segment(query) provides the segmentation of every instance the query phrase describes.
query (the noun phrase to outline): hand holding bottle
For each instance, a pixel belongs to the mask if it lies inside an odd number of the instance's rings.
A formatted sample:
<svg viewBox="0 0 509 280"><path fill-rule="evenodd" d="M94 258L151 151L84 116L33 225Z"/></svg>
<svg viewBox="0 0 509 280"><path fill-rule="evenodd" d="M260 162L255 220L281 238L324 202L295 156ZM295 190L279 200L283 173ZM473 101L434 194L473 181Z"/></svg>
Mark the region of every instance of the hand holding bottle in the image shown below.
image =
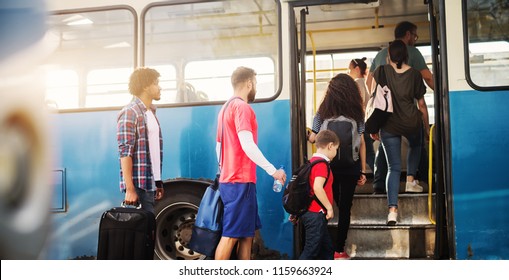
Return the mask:
<svg viewBox="0 0 509 280"><path fill-rule="evenodd" d="M284 170L284 166L281 166L281 168L275 172L272 176L274 177L273 191L276 192L281 192L282 188L283 190L283 185L285 184L286 180L286 174Z"/></svg>

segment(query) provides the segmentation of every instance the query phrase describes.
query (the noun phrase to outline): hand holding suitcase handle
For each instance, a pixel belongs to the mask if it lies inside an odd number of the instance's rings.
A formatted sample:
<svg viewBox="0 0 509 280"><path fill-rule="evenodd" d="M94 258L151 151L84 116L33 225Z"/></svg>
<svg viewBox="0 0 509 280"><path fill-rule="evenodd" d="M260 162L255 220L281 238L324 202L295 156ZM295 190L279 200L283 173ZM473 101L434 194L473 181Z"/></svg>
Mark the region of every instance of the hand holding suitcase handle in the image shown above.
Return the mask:
<svg viewBox="0 0 509 280"><path fill-rule="evenodd" d="M142 206L140 202L137 202L137 205L127 204L126 205L125 199L123 202L122 200L121 207L127 208L131 208L140 209L142 208Z"/></svg>

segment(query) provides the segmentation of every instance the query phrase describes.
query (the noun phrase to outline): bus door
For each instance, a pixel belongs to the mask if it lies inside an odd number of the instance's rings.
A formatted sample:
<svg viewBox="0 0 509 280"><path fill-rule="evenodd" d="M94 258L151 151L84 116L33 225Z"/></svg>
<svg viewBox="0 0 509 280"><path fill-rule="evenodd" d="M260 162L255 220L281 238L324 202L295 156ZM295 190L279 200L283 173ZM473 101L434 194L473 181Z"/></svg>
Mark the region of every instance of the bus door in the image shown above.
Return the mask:
<svg viewBox="0 0 509 280"><path fill-rule="evenodd" d="M429 35L428 6L420 1L413 1L413 5L398 6L400 1L371 1L367 3L347 3L343 1L289 1L291 30L297 34L291 42L292 58L295 62L290 65L294 79L291 83L292 141L292 157L293 169L302 164L303 160L310 157L315 149L306 139L306 128L312 128L312 120L326 91L330 79L340 73L348 73L350 61L355 58L360 59L365 57L368 69L379 50L386 47L394 36L394 29L399 22L406 20L414 22L419 26L420 43L417 47L429 63ZM379 226L386 225L386 199L384 194L373 195L372 176L369 183L356 187L352 211L352 220L345 249L352 258L380 259L389 258L430 258L434 256L435 240L435 226L428 216L434 216L432 207L428 206L428 201L434 199L434 195L426 193L402 195L401 204L403 213L412 218L401 220L401 224L408 226L404 229ZM302 245L299 237L300 229L294 230L294 254L299 255ZM337 215L328 224L334 244L338 223ZM400 237L385 244L379 242L386 236L391 236L402 233ZM400 250L393 250L394 243L406 245ZM402 158L406 159L404 151L406 147L402 147ZM426 96L433 98L432 92ZM430 122L434 117L430 115Z"/></svg>

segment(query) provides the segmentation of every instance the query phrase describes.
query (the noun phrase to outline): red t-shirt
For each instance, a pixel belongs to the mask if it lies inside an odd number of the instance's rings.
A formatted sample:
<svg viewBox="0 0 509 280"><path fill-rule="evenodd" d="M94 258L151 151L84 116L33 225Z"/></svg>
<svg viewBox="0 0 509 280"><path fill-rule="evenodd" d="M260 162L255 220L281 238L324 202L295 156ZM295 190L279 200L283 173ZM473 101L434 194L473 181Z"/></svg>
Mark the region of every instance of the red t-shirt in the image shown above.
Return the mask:
<svg viewBox="0 0 509 280"><path fill-rule="evenodd" d="M314 195L313 185L316 177L321 177L326 178L328 177L327 181L324 187L325 192L330 203L333 204L333 193L332 188L333 176L332 172L329 173L326 163L319 163L314 165L310 173L310 195ZM321 211L325 213L327 209L322 209L320 205L318 204L316 200L312 200L312 201L307 211L314 212L319 212ZM321 159L325 158L315 155L309 160L312 162Z"/></svg>
<svg viewBox="0 0 509 280"><path fill-rule="evenodd" d="M240 98L236 98L229 103L224 114L224 128L222 148L222 161L220 178L220 182L226 183L230 183L234 182L239 183L256 183L256 164L246 155L241 146L238 136L238 131L249 131L253 134L254 142L257 143L257 123L255 113L251 106ZM217 142L220 142L222 131L224 105L218 116Z"/></svg>

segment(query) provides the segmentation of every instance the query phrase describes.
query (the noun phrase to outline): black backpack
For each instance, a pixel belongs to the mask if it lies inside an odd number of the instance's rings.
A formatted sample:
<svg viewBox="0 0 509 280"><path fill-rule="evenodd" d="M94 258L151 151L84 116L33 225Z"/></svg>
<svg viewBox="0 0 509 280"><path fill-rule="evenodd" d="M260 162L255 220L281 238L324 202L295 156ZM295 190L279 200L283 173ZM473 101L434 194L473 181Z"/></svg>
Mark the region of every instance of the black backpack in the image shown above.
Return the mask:
<svg viewBox="0 0 509 280"><path fill-rule="evenodd" d="M357 130L357 123L355 120L342 116L338 117L324 120L324 121L320 129L320 131L327 129L335 132L338 137L340 141L340 147L336 156L332 161L333 166L344 167L352 167L359 158L360 146L361 140L361 136Z"/></svg>
<svg viewBox="0 0 509 280"><path fill-rule="evenodd" d="M324 210L325 208L315 195L311 197L310 190L309 177L313 166L319 163L325 162L327 164L328 174L324 186L326 184L330 174L330 167L328 162L324 159L320 159L312 162L307 161L296 170L292 175L292 177L287 187L285 188L282 200L285 211L290 214L300 216L307 211L313 199L320 205Z"/></svg>

